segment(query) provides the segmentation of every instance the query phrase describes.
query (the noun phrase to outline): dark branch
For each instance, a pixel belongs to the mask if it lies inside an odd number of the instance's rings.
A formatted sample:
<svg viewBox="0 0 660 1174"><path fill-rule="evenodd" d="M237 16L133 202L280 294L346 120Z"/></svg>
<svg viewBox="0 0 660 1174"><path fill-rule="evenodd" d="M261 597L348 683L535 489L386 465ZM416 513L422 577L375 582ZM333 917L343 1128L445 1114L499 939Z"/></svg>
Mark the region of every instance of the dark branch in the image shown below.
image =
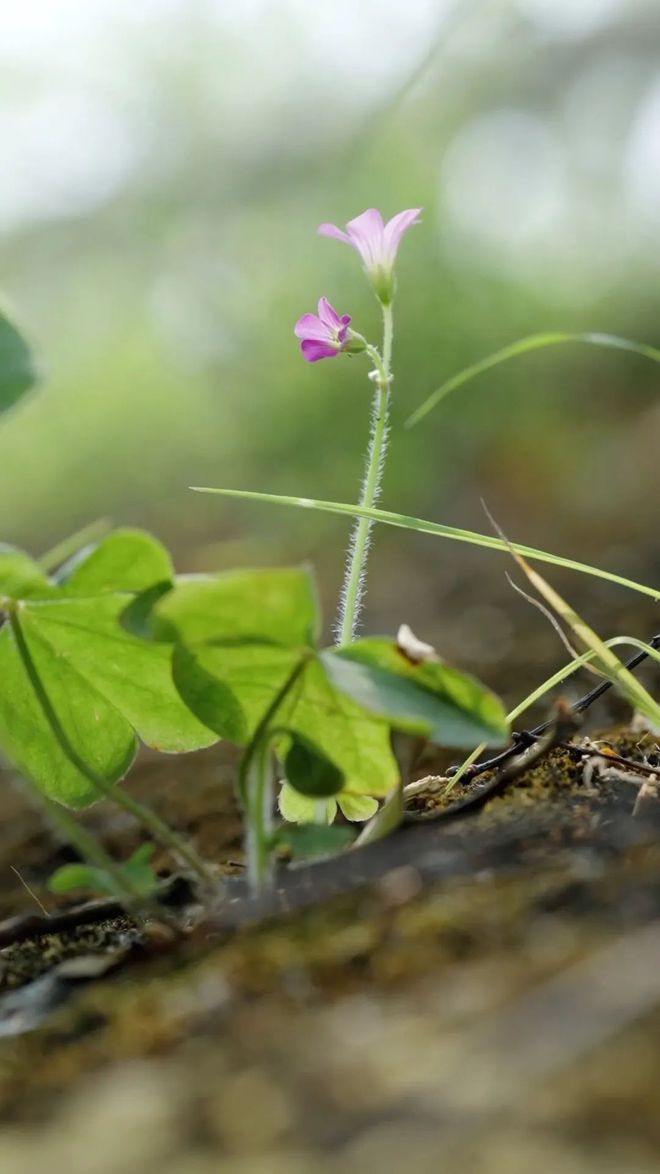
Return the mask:
<svg viewBox="0 0 660 1174"><path fill-rule="evenodd" d="M498 769L517 756L526 748L532 747L554 723L554 718L543 722L531 730L516 732L512 735L512 745L494 757L475 764L465 770L460 781L467 785L480 775L489 771ZM571 712L576 716L583 713L612 687L613 682L605 679L572 705ZM650 654L642 649L623 664L627 670L633 670L646 660ZM660 634L656 634L649 642L650 647L654 649L660 648ZM457 773L461 766L456 765L448 768L447 775L450 777ZM565 679L569 680L580 670L577 668Z"/></svg>
<svg viewBox="0 0 660 1174"><path fill-rule="evenodd" d="M564 740L574 734L580 724L573 708L559 702L554 718L545 723L544 732L527 747L518 746L491 782L465 798L448 807L436 809L429 814L406 811L404 822L408 823L436 821L446 823L467 818L480 812L493 797L503 793L510 783L536 765L553 749L564 744Z"/></svg>

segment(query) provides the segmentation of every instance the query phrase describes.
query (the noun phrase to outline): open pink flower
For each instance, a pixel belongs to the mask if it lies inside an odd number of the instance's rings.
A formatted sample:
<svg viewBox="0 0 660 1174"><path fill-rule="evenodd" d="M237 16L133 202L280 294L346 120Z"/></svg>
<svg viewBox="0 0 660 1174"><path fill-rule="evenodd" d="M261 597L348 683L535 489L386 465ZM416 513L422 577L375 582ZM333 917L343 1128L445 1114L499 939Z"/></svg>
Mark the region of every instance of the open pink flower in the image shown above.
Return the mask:
<svg viewBox="0 0 660 1174"><path fill-rule="evenodd" d="M327 299L323 296L318 302L318 316L307 312L297 322L294 329L295 335L302 340L301 350L304 357L309 363L325 358L335 357L344 349L349 340L349 325L351 321L351 315L339 316Z"/></svg>
<svg viewBox="0 0 660 1174"><path fill-rule="evenodd" d="M391 300L393 289L393 270L398 248L403 236L411 226L419 222L420 209L408 209L397 214L385 224L380 212L375 209L368 209L359 216L348 222L345 231L330 223L322 223L318 229L319 235L331 237L350 245L359 253L365 269L381 300L387 302Z"/></svg>

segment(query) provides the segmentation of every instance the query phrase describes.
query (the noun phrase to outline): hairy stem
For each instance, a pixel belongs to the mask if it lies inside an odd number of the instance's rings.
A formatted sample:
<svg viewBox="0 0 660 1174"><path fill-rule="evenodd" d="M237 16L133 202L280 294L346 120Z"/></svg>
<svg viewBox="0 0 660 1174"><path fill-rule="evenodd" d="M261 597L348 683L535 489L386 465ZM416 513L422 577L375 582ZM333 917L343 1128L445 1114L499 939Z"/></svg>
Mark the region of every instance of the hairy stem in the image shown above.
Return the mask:
<svg viewBox="0 0 660 1174"><path fill-rule="evenodd" d="M382 305L383 321L383 340L382 357L371 347L366 348L368 355L374 361L376 373L376 389L372 407L371 428L365 466L365 471L359 505L371 509L378 500L387 449L393 331L393 317L391 305ZM367 518L360 518L355 523L349 544L345 576L342 589L336 635L338 645L350 643L355 637L359 622L366 577L366 565L373 522Z"/></svg>

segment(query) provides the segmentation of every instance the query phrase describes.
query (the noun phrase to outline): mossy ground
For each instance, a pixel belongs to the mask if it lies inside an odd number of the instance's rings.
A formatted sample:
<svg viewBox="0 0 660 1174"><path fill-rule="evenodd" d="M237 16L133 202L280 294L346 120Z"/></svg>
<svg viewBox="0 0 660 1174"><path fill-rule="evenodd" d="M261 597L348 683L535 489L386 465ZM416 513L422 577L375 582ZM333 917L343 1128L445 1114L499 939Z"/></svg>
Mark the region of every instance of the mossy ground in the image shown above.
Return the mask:
<svg viewBox="0 0 660 1174"><path fill-rule="evenodd" d="M654 823L631 818L637 788L631 782L584 782L582 768L559 749L470 821L409 827L363 857L357 852L325 876L336 896L233 930L208 925L186 943L135 954L98 981L81 984L32 1031L0 1040L0 1114L3 1124L3 1174L76 1171L94 1174L210 1174L220 1169L255 1174L441 1170L645 1172L657 1169L660 1141L657 1090L660 1080L660 845ZM213 752L168 764L145 759L131 785L181 828L198 835L205 853L229 863L240 856L240 827L228 784L232 765ZM6 833L0 840L3 915L27 908L30 899L10 869L14 865L45 902L44 877L65 855L18 795L5 797ZM118 923L43 943L51 960L106 948L128 949L125 924ZM87 816L113 849L126 855L137 843L137 829L102 804ZM45 969L38 942L4 952L7 986ZM636 756L654 751L654 740L621 728L610 736L620 751Z"/></svg>

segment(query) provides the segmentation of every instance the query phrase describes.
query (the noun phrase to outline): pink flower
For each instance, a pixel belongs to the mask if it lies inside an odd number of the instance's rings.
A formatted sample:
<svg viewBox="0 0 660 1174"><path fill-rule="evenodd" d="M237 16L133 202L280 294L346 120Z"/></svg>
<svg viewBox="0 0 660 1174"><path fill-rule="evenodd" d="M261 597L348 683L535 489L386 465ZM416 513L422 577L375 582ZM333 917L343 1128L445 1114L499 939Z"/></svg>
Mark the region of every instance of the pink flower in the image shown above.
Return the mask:
<svg viewBox="0 0 660 1174"><path fill-rule="evenodd" d="M333 224L323 223L318 228L319 235L331 237L351 245L359 253L368 276L382 301L390 302L393 292L393 269L399 245L404 235L411 226L419 222L420 209L411 209L400 212L384 224L381 213L375 209L369 209L347 223L345 232Z"/></svg>
<svg viewBox="0 0 660 1174"><path fill-rule="evenodd" d="M309 363L325 358L336 357L349 343L349 325L351 321L351 315L339 316L327 299L323 296L318 302L318 316L310 313L304 314L297 322L294 329L295 335L302 340L301 350L304 357Z"/></svg>

